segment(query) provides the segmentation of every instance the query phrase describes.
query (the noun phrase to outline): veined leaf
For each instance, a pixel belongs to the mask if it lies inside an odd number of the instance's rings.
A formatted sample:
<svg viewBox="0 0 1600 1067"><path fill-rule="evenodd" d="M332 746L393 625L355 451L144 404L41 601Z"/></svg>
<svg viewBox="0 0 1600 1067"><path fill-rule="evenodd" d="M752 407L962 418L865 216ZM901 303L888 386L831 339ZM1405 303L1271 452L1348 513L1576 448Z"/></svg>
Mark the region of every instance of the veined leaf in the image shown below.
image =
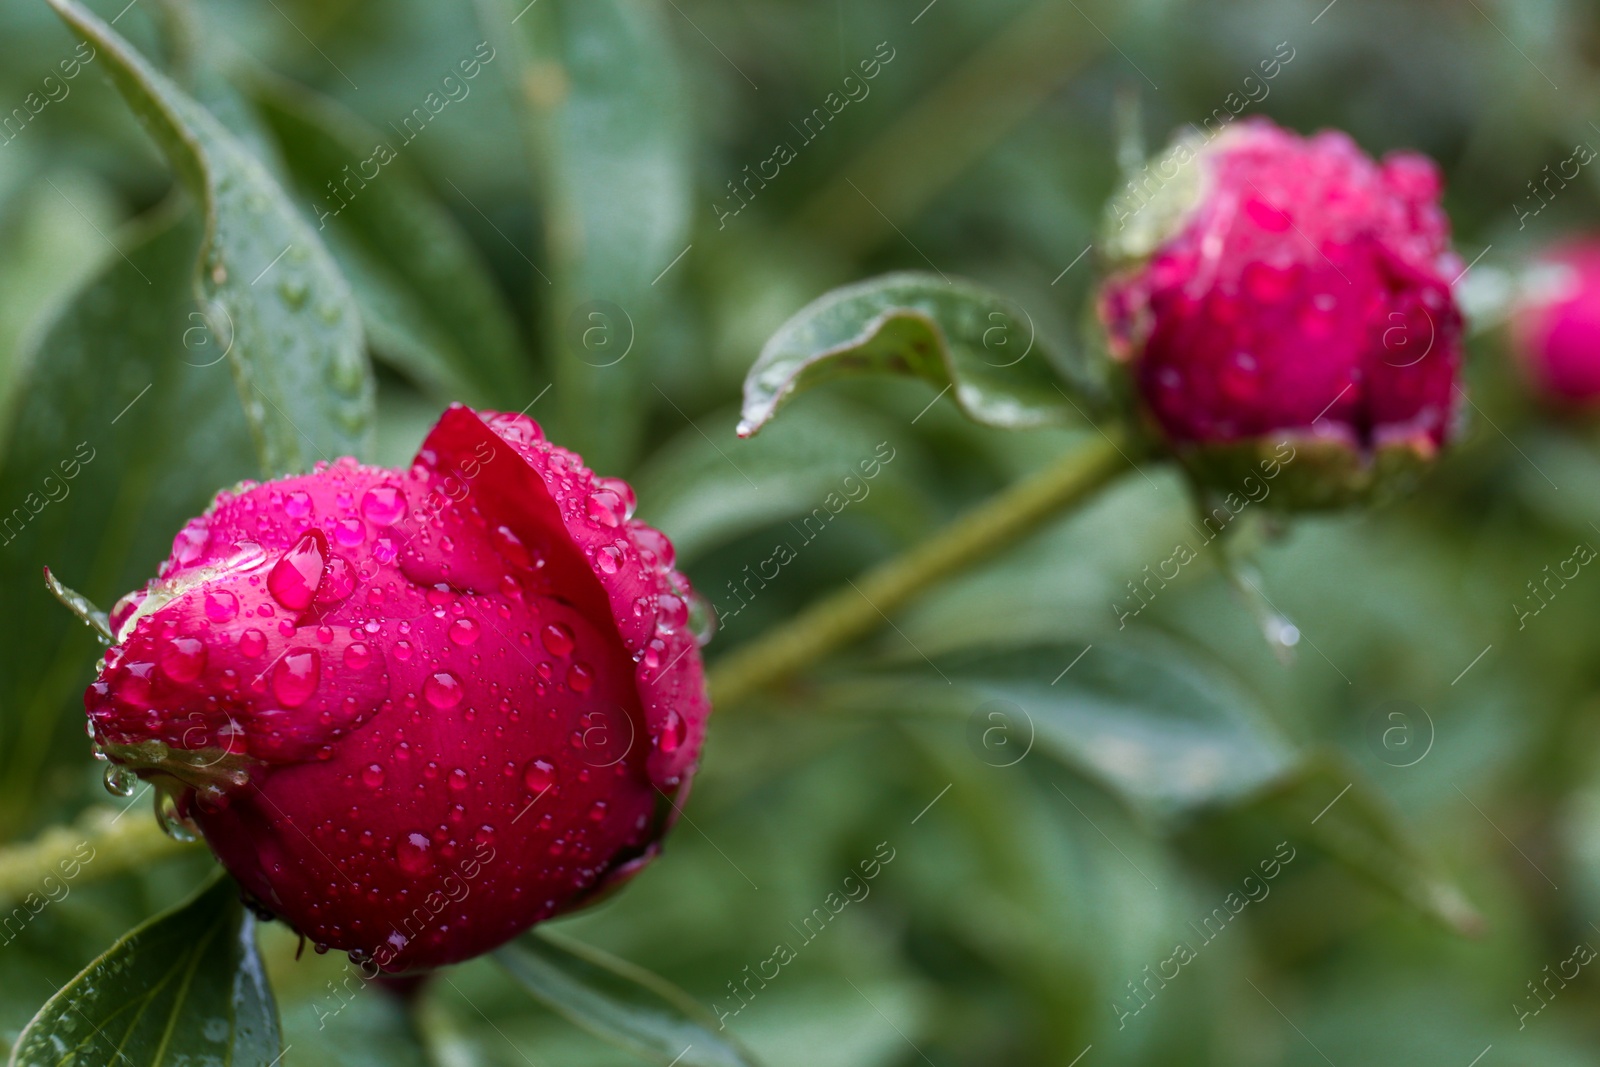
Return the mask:
<svg viewBox="0 0 1600 1067"><path fill-rule="evenodd" d="M624 470L637 444L645 402L655 401L650 368L664 294L673 280L666 273L688 249L690 172L686 117L689 112L661 6L656 0L544 0L534 6L508 0L486 0L482 7L486 31L513 53L505 62L531 117L530 132L547 222L547 276L535 282L546 311L546 345L558 390L563 393L561 437L597 470Z"/></svg>
<svg viewBox="0 0 1600 1067"><path fill-rule="evenodd" d="M246 89L277 139L279 153L301 193L319 216L319 232L352 285L372 349L420 384L448 397L479 406L522 406L533 395L514 320L482 260L451 215L438 204L404 156L404 139L372 128L330 100L266 72L251 72ZM342 200L327 192L329 182L341 190Z"/></svg>
<svg viewBox="0 0 1600 1067"><path fill-rule="evenodd" d="M227 352L265 474L271 476L309 468L315 460L366 451L373 411L373 383L350 287L312 228L303 220L260 162L220 122L167 79L105 23L74 0L50 0L59 15L100 53L113 81L204 209L206 230L198 262L198 289L211 329Z"/></svg>
<svg viewBox="0 0 1600 1067"><path fill-rule="evenodd" d="M662 978L590 946L535 930L495 953L498 960L538 1001L595 1035L657 1063L693 1067L751 1067L757 1062L691 997Z"/></svg>
<svg viewBox="0 0 1600 1067"><path fill-rule="evenodd" d="M1026 310L1003 296L970 283L917 272L888 274L831 291L800 310L770 338L745 378L740 436L755 434L794 393L845 375L866 372L889 372L919 376L943 391L949 389L962 412L981 424L1012 429L1086 421L1085 406L1066 393Z"/></svg>
<svg viewBox="0 0 1600 1067"><path fill-rule="evenodd" d="M178 1067L183 1064L216 1063L242 1067L265 1067L278 1061L281 1046L276 1007L254 944L254 920L241 906L236 885L221 872L188 901L132 930L50 999L24 1030L11 1054L10 1067L56 1067L68 1063L120 1064L124 1067Z"/></svg>

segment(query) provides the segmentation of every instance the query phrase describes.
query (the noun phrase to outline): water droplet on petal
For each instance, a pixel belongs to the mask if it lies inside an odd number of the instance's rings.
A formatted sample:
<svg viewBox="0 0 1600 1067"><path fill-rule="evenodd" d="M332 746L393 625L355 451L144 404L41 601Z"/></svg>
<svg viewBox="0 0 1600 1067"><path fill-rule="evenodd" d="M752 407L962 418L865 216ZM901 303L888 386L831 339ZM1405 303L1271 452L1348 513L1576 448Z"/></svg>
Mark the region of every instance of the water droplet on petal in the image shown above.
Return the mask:
<svg viewBox="0 0 1600 1067"><path fill-rule="evenodd" d="M382 786L385 778L385 771L381 764L371 763L361 771L361 779L363 784L369 788L376 789Z"/></svg>
<svg viewBox="0 0 1600 1067"><path fill-rule="evenodd" d="M310 514L312 507L312 502L310 494L303 490L297 490L288 494L284 500L284 512L292 518L303 518Z"/></svg>
<svg viewBox="0 0 1600 1067"><path fill-rule="evenodd" d="M413 876L421 876L433 871L433 860L431 854L431 842L426 834L419 832L411 832L402 836L395 846L395 858L402 871Z"/></svg>
<svg viewBox="0 0 1600 1067"><path fill-rule="evenodd" d="M688 604L682 597L669 593L662 593L657 598L657 626L660 631L669 634L678 631L687 623L689 614Z"/></svg>
<svg viewBox="0 0 1600 1067"><path fill-rule="evenodd" d="M450 639L457 645L466 646L475 643L480 635L480 626L473 618L463 617L453 621L448 630Z"/></svg>
<svg viewBox="0 0 1600 1067"><path fill-rule="evenodd" d="M310 530L274 565L267 579L268 589L274 599L287 608L294 611L303 610L312 603L323 576L328 556L327 540L320 530Z"/></svg>
<svg viewBox="0 0 1600 1067"><path fill-rule="evenodd" d="M467 772L461 768L455 768L450 773L448 777L448 785L453 791L460 792L465 790L469 783L469 778Z"/></svg>
<svg viewBox="0 0 1600 1067"><path fill-rule="evenodd" d="M350 517L338 521L334 528L334 539L340 545L347 548L352 548L362 544L366 536L366 529L364 523L358 518Z"/></svg>
<svg viewBox="0 0 1600 1067"><path fill-rule="evenodd" d="M624 511L621 499L616 493L605 488L589 494L586 501L586 512L590 520L604 527L613 528L619 526L624 519Z"/></svg>
<svg viewBox="0 0 1600 1067"><path fill-rule="evenodd" d="M376 526L388 526L398 522L404 512L406 504L405 497L399 488L392 486L379 486L368 490L364 495L361 502L361 515Z"/></svg>
<svg viewBox="0 0 1600 1067"><path fill-rule="evenodd" d="M622 551L611 544L599 549L596 555L596 564L601 572L607 575L615 575L620 568L622 561Z"/></svg>
<svg viewBox="0 0 1600 1067"><path fill-rule="evenodd" d="M500 525L491 534L491 541L496 551L506 560L515 566L528 570L533 566L530 553L519 537L508 526Z"/></svg>
<svg viewBox="0 0 1600 1067"><path fill-rule="evenodd" d="M372 659L369 647L361 642L354 642L345 648L343 655L343 663L346 668L354 671L363 670L370 664Z"/></svg>
<svg viewBox="0 0 1600 1067"><path fill-rule="evenodd" d="M159 663L163 674L176 683L184 684L194 681L204 672L208 653L203 642L195 637L178 637L172 639L161 656Z"/></svg>
<svg viewBox="0 0 1600 1067"><path fill-rule="evenodd" d="M277 698L286 708L298 707L311 697L316 690L320 679L320 657L314 649L299 647L287 650L273 668L271 685Z"/></svg>
<svg viewBox="0 0 1600 1067"><path fill-rule="evenodd" d="M204 596L204 613L211 622L226 623L237 617L239 609L238 597L230 591L222 589L208 591Z"/></svg>
<svg viewBox="0 0 1600 1067"><path fill-rule="evenodd" d="M244 631L241 635L238 642L238 648L241 655L252 659L260 657L266 649L266 637L259 629L251 628Z"/></svg>
<svg viewBox="0 0 1600 1067"><path fill-rule="evenodd" d="M540 634L541 640L545 648L553 655L565 657L571 654L575 644L572 630L564 624L554 622L548 624L541 629Z"/></svg>
<svg viewBox="0 0 1600 1067"><path fill-rule="evenodd" d="M463 689L459 680L449 672L441 671L431 675L425 680L423 688L425 697L429 704L438 709L443 710L453 707L459 703L463 696Z"/></svg>
<svg viewBox="0 0 1600 1067"><path fill-rule="evenodd" d="M543 792L555 783L555 772L553 764L543 759L533 759L527 763L523 775L523 782L528 791L537 794Z"/></svg>

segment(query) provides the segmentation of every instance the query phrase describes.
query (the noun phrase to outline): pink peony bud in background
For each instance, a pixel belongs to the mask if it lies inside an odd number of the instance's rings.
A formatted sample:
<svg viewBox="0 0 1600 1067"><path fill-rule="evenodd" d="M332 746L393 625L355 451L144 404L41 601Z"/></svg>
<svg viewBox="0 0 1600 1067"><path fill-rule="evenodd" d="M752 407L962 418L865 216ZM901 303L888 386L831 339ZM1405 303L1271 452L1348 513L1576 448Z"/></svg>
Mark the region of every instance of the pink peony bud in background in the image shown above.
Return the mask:
<svg viewBox="0 0 1600 1067"><path fill-rule="evenodd" d="M1272 498L1281 506L1335 505L1365 496L1427 466L1451 435L1463 324L1450 288L1463 266L1450 249L1448 220L1439 204L1441 181L1433 163L1414 153L1395 153L1375 163L1342 132L1324 131L1306 139L1257 118L1228 126L1210 138L1184 138L1133 178L1108 211L1111 274L1101 290L1098 309L1113 357L1128 366L1138 401L1161 437L1202 479L1222 489L1232 488L1268 455L1296 456Z"/></svg>
<svg viewBox="0 0 1600 1067"><path fill-rule="evenodd" d="M122 600L111 615L115 641L86 697L92 735L106 756L161 786L176 821L193 824L256 903L319 944L344 949L388 972L442 965L484 952L631 874L652 856L694 773L709 710L688 588L665 536L632 518L633 492L624 482L592 476L576 455L547 443L531 418L451 407L405 471L373 468L345 458L307 475L229 490L180 532L156 582Z"/></svg>
<svg viewBox="0 0 1600 1067"><path fill-rule="evenodd" d="M1600 238L1590 238L1563 244L1541 255L1512 311L1511 330L1514 348L1526 375L1542 399L1561 406L1592 407L1600 402Z"/></svg>

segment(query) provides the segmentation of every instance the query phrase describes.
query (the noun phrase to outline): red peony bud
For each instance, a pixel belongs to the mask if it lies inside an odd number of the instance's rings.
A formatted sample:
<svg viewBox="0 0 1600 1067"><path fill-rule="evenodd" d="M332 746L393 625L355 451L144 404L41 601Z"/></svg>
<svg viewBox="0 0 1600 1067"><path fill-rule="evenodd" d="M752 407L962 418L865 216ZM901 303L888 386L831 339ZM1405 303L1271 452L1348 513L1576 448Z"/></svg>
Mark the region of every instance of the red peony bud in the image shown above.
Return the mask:
<svg viewBox="0 0 1600 1067"><path fill-rule="evenodd" d="M668 538L630 517L635 499L625 482L593 476L574 454L547 443L531 418L451 407L405 472L369 467L346 458L307 474L220 493L210 510L183 527L157 581L121 601L111 617L116 640L86 698L92 736L109 758L156 782L256 902L320 944L344 949L388 972L430 967L480 954L637 871L652 854L695 770L709 708L686 580L675 571Z"/></svg>
<svg viewBox="0 0 1600 1067"><path fill-rule="evenodd" d="M1113 357L1129 366L1141 406L1172 449L1208 481L1234 487L1247 468L1291 442L1295 459L1274 498L1280 505L1325 506L1360 498L1398 472L1417 472L1428 464L1451 434L1463 325L1450 288L1462 265L1449 248L1449 223L1439 203L1441 180L1430 160L1401 152L1374 163L1342 132L1326 131L1304 139L1262 119L1229 126L1209 140L1182 138L1112 202L1109 219L1112 272L1100 295L1099 310Z"/></svg>
<svg viewBox="0 0 1600 1067"><path fill-rule="evenodd" d="M1591 407L1600 402L1600 239L1590 238L1562 245L1543 254L1532 272L1525 292L1512 309L1511 328L1513 343L1527 377L1543 398L1557 405Z"/></svg>

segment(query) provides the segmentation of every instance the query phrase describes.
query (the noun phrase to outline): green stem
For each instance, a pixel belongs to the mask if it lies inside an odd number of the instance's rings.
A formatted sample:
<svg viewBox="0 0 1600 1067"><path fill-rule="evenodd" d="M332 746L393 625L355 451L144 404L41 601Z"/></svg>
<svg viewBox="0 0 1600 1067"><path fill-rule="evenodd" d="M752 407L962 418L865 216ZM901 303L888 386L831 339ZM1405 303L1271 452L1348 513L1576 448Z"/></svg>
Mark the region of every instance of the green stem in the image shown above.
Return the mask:
<svg viewBox="0 0 1600 1067"><path fill-rule="evenodd" d="M929 587L1009 545L1054 516L1079 503L1118 474L1130 462L1125 449L1132 447L1126 434L1113 428L968 512L908 552L877 567L802 611L791 621L723 658L709 672L713 705L720 709L739 703L758 690L795 673L878 628L893 611Z"/></svg>
<svg viewBox="0 0 1600 1067"><path fill-rule="evenodd" d="M888 615L930 587L1002 549L1083 500L1111 480L1129 463L1130 439L1124 432L1112 428L969 511L906 553L883 564L800 612L793 620L720 660L709 673L713 704L722 710L800 671L877 629ZM108 807L91 808L74 826L52 828L33 841L0 849L0 904L40 891L44 877L62 872L62 865L76 858L81 866L77 879L102 880L192 847L166 837L147 813L129 811L125 818ZM93 859L84 863L85 843L92 848Z"/></svg>

